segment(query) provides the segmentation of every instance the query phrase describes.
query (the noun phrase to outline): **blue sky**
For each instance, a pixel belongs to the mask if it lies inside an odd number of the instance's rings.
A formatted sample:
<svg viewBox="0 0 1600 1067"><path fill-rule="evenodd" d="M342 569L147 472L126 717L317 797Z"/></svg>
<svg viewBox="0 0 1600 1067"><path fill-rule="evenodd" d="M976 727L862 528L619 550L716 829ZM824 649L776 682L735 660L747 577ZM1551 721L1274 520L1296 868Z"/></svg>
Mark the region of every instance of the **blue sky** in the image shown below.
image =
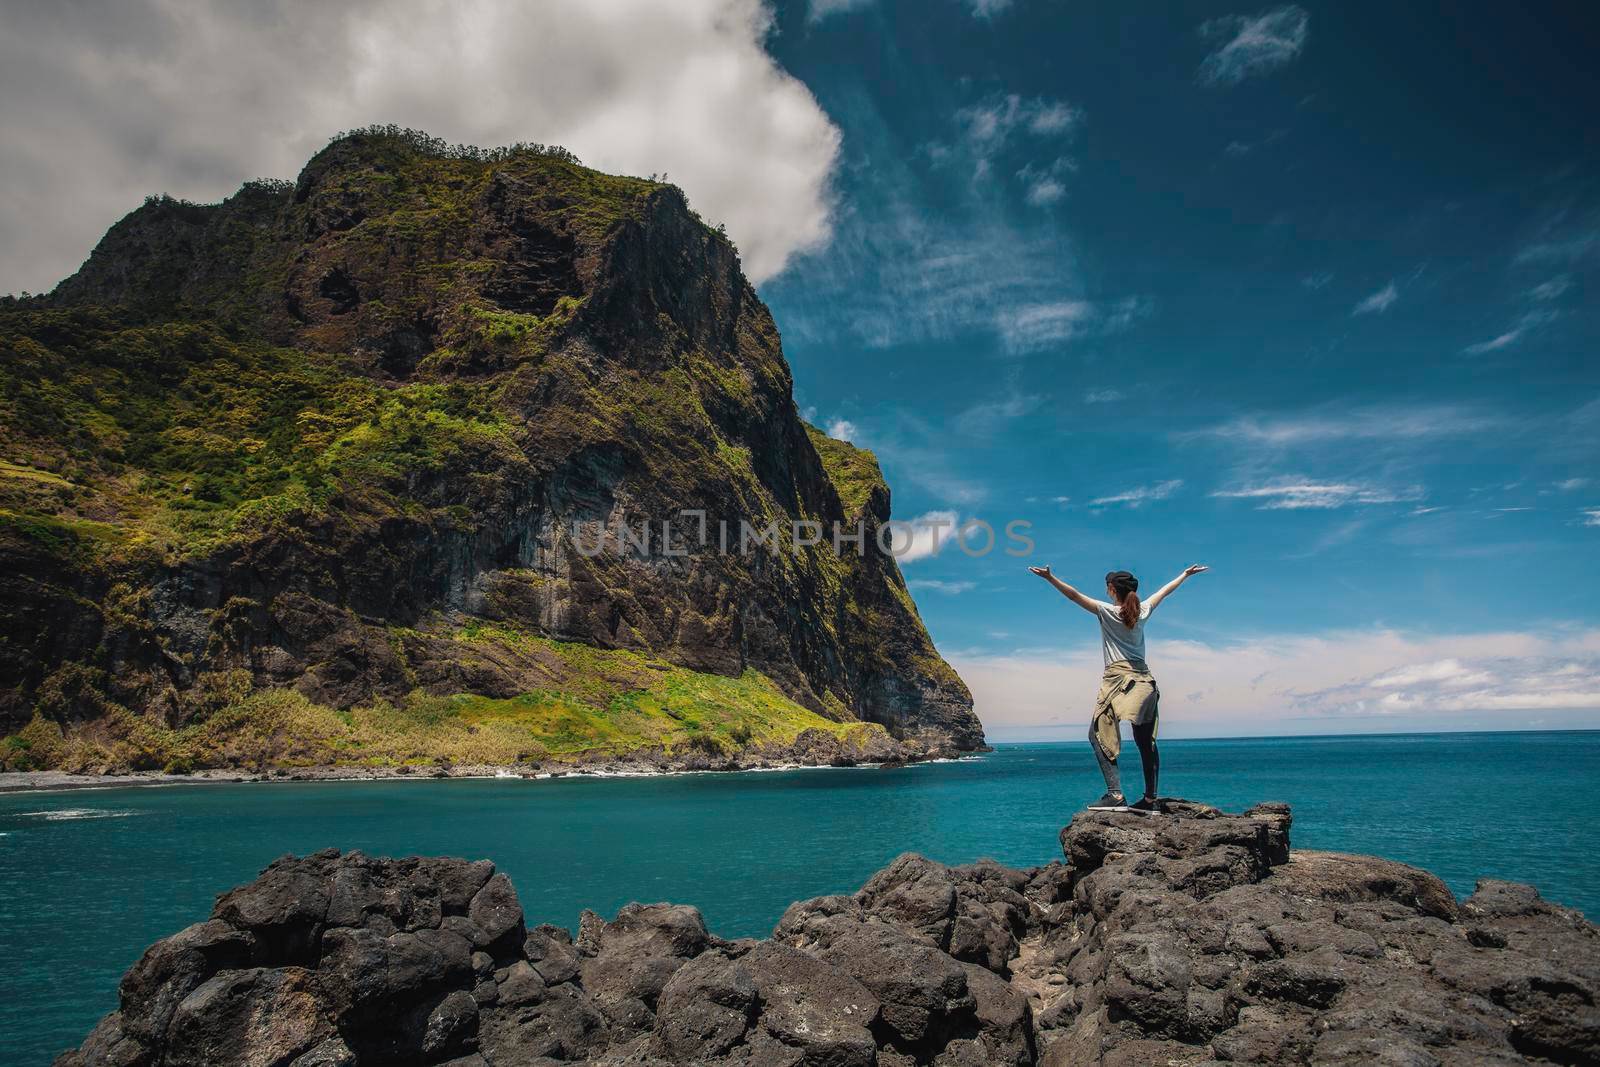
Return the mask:
<svg viewBox="0 0 1600 1067"><path fill-rule="evenodd" d="M214 202L253 176L288 177L337 130L389 121L471 144L559 142L604 171L670 175L708 220L725 223L783 334L803 411L879 454L898 515L1032 521L1038 561L1093 590L1108 568L1133 569L1151 589L1192 561L1213 566L1160 610L1150 635L1168 735L1599 726L1600 375L1595 290L1600 281L1599 17L1591 4L1068 4L1053 0L546 0L483 0L468 7L383 0L170 3L160 0L0 3L0 290L46 290L80 263L103 230L152 191ZM903 564L931 633L972 687L992 738L1078 737L1099 667L1093 622L1004 555L974 560L949 547Z"/></svg>
<svg viewBox="0 0 1600 1067"><path fill-rule="evenodd" d="M1595 564L1600 540L1600 365L1593 285L1600 283L1600 174L1596 168L1596 25L1576 8L1302 5L1263 10L1226 4L1122 5L908 3L874 2L786 7L769 46L842 130L834 239L761 286L784 334L802 408L880 455L900 518L932 513L1033 521L1038 561L1095 591L1106 569L1131 568L1151 590L1191 561L1213 565L1164 608L1153 627L1152 656L1161 675L1162 641L1187 642L1184 674L1167 687L1178 731L1245 732L1597 724ZM953 548L904 565L938 644L969 676L997 736L1049 736L1052 699L1070 706L1094 623L1005 556L974 560ZM1348 677L1315 679L1306 690L1352 686L1282 713L1260 692L1248 717L1227 707L1230 658L1300 640L1314 662L1349 656ZM1407 668L1421 672L1411 685L1360 685ZM1029 671L1066 687L1060 698L1028 688ZM1573 681L1551 692L1552 669Z"/></svg>

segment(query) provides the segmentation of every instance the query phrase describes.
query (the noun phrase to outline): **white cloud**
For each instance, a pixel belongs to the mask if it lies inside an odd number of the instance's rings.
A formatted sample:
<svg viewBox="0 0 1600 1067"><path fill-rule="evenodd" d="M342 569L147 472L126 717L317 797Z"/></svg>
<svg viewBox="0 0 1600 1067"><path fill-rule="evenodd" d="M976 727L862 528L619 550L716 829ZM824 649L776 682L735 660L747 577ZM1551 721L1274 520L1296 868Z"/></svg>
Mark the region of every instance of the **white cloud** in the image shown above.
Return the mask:
<svg viewBox="0 0 1600 1067"><path fill-rule="evenodd" d="M1454 688L1465 686L1490 683L1496 680L1494 675L1486 671L1468 668L1454 657L1431 662L1410 665L1385 672L1370 680L1367 684L1372 687L1382 689L1414 686L1425 683L1434 683Z"/></svg>
<svg viewBox="0 0 1600 1067"><path fill-rule="evenodd" d="M925 513L911 520L904 526L897 525L891 528L890 542L891 552L901 565L936 556L948 545L956 540L956 527L960 520L957 511L942 510Z"/></svg>
<svg viewBox="0 0 1600 1067"><path fill-rule="evenodd" d="M1584 518L1581 525L1591 527L1600 527L1600 508L1589 508L1582 511Z"/></svg>
<svg viewBox="0 0 1600 1067"><path fill-rule="evenodd" d="M1254 17L1234 15L1208 21L1199 28L1203 38L1225 42L1204 60L1199 70L1199 81L1206 85L1234 85L1250 77L1269 73L1289 63L1302 51L1309 36L1309 17L1305 9L1290 5L1277 8Z"/></svg>
<svg viewBox="0 0 1600 1067"><path fill-rule="evenodd" d="M1085 393L1084 398L1085 402L1093 404L1106 403L1112 403L1124 399L1125 395L1122 391L1112 388L1091 390Z"/></svg>
<svg viewBox="0 0 1600 1067"><path fill-rule="evenodd" d="M1303 288L1312 291L1320 290L1330 284L1334 277L1331 272L1321 272L1303 277L1300 281Z"/></svg>
<svg viewBox="0 0 1600 1067"><path fill-rule="evenodd" d="M150 192L214 202L254 177L289 177L337 131L379 122L419 128L447 140L489 146L524 141L560 143L598 169L629 174L667 173L708 221L725 223L753 280L771 277L797 252L826 243L831 229L829 187L841 135L804 85L784 71L764 48L772 16L761 0L566 0L532 4L490 0L465 4L283 1L267 11L245 0L190 5L174 0L101 1L80 4L8 5L0 16L0 94L6 101L0 134L9 149L1 156L0 290L47 288L76 268L105 229Z"/></svg>
<svg viewBox="0 0 1600 1067"><path fill-rule="evenodd" d="M1559 481L1554 483L1554 488L1563 492L1568 492L1580 489L1585 488L1591 484L1591 479L1583 477L1575 477Z"/></svg>
<svg viewBox="0 0 1600 1067"><path fill-rule="evenodd" d="M846 419L839 418L831 421L826 428L826 432L829 437L857 444L860 438L860 429L856 424Z"/></svg>
<svg viewBox="0 0 1600 1067"><path fill-rule="evenodd" d="M1030 163L1019 170L1017 176L1025 186L1025 200L1033 206L1047 206L1064 198L1067 191L1064 176L1077 168L1063 156L1047 166L1040 167Z"/></svg>
<svg viewBox="0 0 1600 1067"><path fill-rule="evenodd" d="M1150 660L1165 693L1206 692L1203 705L1163 710L1162 732L1166 736L1294 734L1464 727L1512 729L1525 724L1514 713L1544 709L1571 712L1561 723L1575 727L1600 725L1600 629L1448 635L1419 635L1390 630L1339 631L1305 635L1270 634L1223 643L1171 640L1151 632ZM1084 733L1102 665L1099 645L1087 635L1068 649L1022 649L1002 654L954 656L951 662L972 690L978 711L991 738L1057 737L1074 739ZM1061 721L1064 699L1070 709L1070 729L1053 729Z"/></svg>
<svg viewBox="0 0 1600 1067"><path fill-rule="evenodd" d="M1398 289L1395 283L1391 281L1381 289L1365 298L1356 304L1352 311L1352 315L1360 315L1372 313L1383 313L1397 301L1399 297Z"/></svg>
<svg viewBox="0 0 1600 1067"><path fill-rule="evenodd" d="M958 595L972 590L977 587L975 582L969 581L948 581L932 579L915 579L907 582L908 587L915 590L927 590L948 595Z"/></svg>
<svg viewBox="0 0 1600 1067"><path fill-rule="evenodd" d="M1151 485L1139 487L1112 495L1104 496L1090 500L1090 506L1106 506L1119 504L1134 508L1138 508L1149 502L1163 500L1172 496L1184 484L1182 479L1172 479Z"/></svg>
<svg viewBox="0 0 1600 1067"><path fill-rule="evenodd" d="M1317 482L1301 479L1281 479L1262 485L1215 491L1209 495L1217 498L1255 500L1261 510L1328 509L1341 507L1351 504L1377 504L1414 501L1422 497L1421 487L1393 489L1361 484Z"/></svg>

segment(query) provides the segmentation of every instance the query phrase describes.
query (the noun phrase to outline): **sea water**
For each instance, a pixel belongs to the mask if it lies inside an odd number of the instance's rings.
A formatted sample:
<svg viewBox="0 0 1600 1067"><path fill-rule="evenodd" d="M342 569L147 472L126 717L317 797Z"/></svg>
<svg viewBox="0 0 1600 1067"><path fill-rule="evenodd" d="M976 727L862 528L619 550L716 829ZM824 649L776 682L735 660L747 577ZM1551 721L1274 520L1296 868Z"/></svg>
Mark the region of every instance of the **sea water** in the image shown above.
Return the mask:
<svg viewBox="0 0 1600 1067"><path fill-rule="evenodd" d="M80 1039L116 1002L117 980L150 942L208 916L215 894L251 879L274 857L332 846L380 855L429 854L492 859L515 883L530 924L553 922L573 929L586 906L608 917L629 900L697 904L717 934L764 936L792 900L852 890L903 850L955 864L986 857L1027 867L1059 858L1059 827L1103 789L1086 743L1005 745L980 758L891 769L829 769L608 779L588 778L183 785L0 795L0 1062L41 1063ZM1266 799L1293 804L1293 846L1379 854L1428 868L1463 895L1483 876L1532 882L1548 898L1600 917L1600 838L1592 815L1600 779L1600 731L1162 742L1162 791L1235 810ZM1124 784L1138 790L1137 757L1128 745Z"/></svg>

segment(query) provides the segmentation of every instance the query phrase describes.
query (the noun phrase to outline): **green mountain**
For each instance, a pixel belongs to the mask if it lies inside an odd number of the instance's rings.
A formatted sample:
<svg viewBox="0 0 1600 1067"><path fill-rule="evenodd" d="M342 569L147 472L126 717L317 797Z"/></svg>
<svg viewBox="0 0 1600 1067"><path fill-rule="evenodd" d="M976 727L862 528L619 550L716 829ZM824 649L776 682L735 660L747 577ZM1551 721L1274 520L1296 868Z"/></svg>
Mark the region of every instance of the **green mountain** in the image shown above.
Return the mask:
<svg viewBox="0 0 1600 1067"><path fill-rule="evenodd" d="M340 136L289 182L253 182L216 206L153 198L111 228L81 269L47 296L6 300L0 308L0 725L0 759L10 768L122 769L436 762L513 764L634 755L680 765L731 759L898 760L980 747L984 738L965 686L933 648L893 559L872 547L890 499L874 458L801 422L774 321L740 271L736 249L668 184L592 172L560 149L526 145L484 153L387 127ZM738 552L740 525L820 523L822 544ZM866 553L828 543L833 524L865 530Z"/></svg>

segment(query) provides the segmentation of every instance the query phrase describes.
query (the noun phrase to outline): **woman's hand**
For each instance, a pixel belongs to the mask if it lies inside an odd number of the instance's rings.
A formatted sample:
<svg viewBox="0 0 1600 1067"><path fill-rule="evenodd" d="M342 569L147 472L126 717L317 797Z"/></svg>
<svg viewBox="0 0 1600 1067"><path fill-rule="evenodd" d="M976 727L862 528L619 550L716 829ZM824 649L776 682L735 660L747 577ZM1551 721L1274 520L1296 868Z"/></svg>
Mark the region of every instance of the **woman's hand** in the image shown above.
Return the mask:
<svg viewBox="0 0 1600 1067"><path fill-rule="evenodd" d="M1047 580L1051 578L1052 574L1048 564L1042 567L1030 566L1029 570L1036 575Z"/></svg>
<svg viewBox="0 0 1600 1067"><path fill-rule="evenodd" d="M1208 570L1209 568L1204 565L1190 565L1183 573L1183 577L1188 577Z"/></svg>

